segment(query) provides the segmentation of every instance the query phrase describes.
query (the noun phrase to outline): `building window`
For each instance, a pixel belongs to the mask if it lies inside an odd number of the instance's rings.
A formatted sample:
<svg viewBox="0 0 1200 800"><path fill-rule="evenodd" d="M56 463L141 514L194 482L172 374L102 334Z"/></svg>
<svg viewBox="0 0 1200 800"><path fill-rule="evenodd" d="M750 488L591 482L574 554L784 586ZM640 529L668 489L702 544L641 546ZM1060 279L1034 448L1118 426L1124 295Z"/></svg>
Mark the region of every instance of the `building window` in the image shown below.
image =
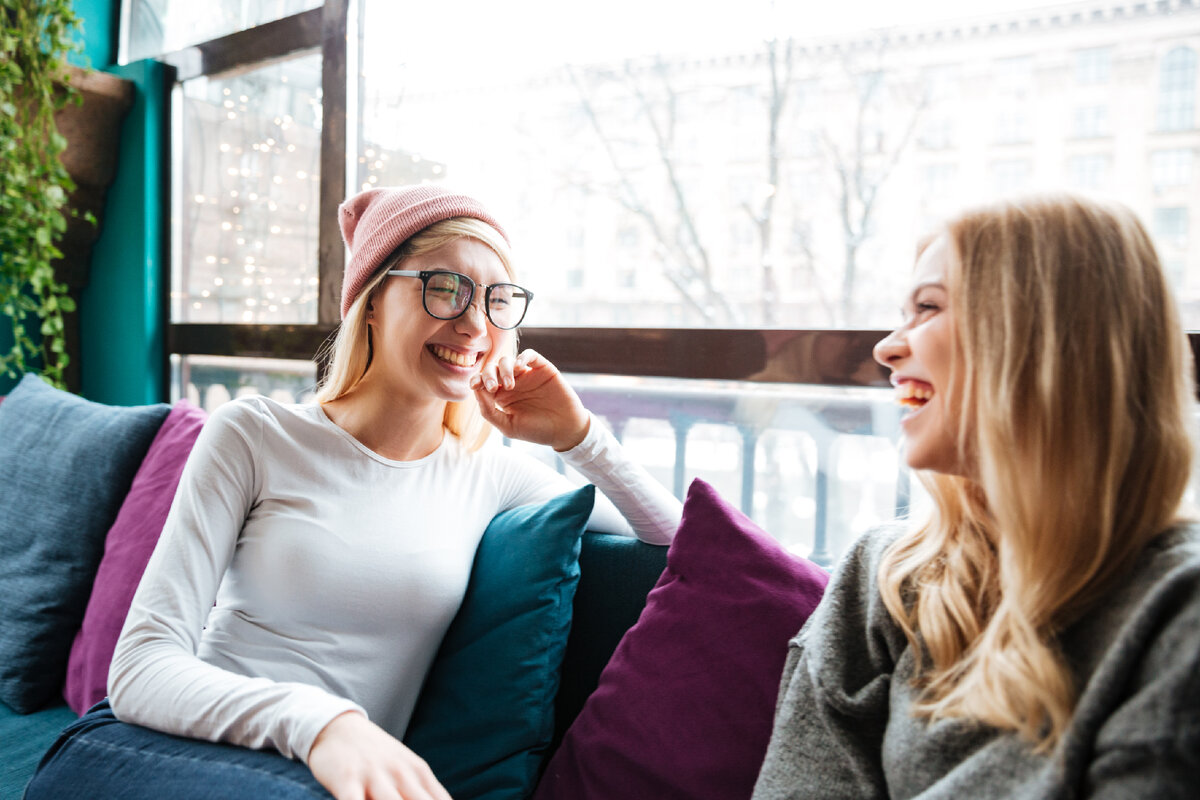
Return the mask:
<svg viewBox="0 0 1200 800"><path fill-rule="evenodd" d="M996 118L995 139L996 144L1010 144L1023 143L1031 141L1028 115L1021 109L1008 109L1000 113Z"/></svg>
<svg viewBox="0 0 1200 800"><path fill-rule="evenodd" d="M954 120L948 115L941 115L928 119L922 129L918 141L922 148L933 150L942 150L951 148L954 143Z"/></svg>
<svg viewBox="0 0 1200 800"><path fill-rule="evenodd" d="M1091 154L1070 157L1067 164L1068 182L1071 187L1084 190L1098 190L1106 187L1111 161L1110 156L1098 154Z"/></svg>
<svg viewBox="0 0 1200 800"><path fill-rule="evenodd" d="M1156 242L1161 246L1180 249L1186 249L1188 236L1188 209L1184 207L1164 207L1155 209L1153 221L1153 229Z"/></svg>
<svg viewBox="0 0 1200 800"><path fill-rule="evenodd" d="M1106 136L1110 134L1109 124L1108 107L1103 105L1076 108L1074 116L1073 134L1075 138L1096 138Z"/></svg>
<svg viewBox="0 0 1200 800"><path fill-rule="evenodd" d="M1175 187L1187 186L1191 184L1192 178L1193 149L1179 148L1153 152L1150 159L1152 187L1157 191Z"/></svg>
<svg viewBox="0 0 1200 800"><path fill-rule="evenodd" d="M1168 52L1163 60L1160 73L1160 84L1157 122L1160 131L1190 130L1194 124L1197 62L1196 53L1193 49L1180 45Z"/></svg>
<svg viewBox="0 0 1200 800"><path fill-rule="evenodd" d="M1107 83L1110 79L1112 56L1112 47L1096 47L1077 51L1075 55L1075 80L1077 84L1086 85Z"/></svg>
<svg viewBox="0 0 1200 800"><path fill-rule="evenodd" d="M1031 88L1033 81L1033 59L1029 55L1010 58L1000 59L995 62L995 68L996 90L1001 93L1023 95Z"/></svg>
<svg viewBox="0 0 1200 800"><path fill-rule="evenodd" d="M926 203L939 204L947 197L953 195L957 176L957 165L944 163L926 165L922 170L922 195Z"/></svg>
<svg viewBox="0 0 1200 800"><path fill-rule="evenodd" d="M1007 159L993 162L991 166L993 189L997 195L1009 194L1023 190L1028 186L1032 177L1032 163L1026 159Z"/></svg>

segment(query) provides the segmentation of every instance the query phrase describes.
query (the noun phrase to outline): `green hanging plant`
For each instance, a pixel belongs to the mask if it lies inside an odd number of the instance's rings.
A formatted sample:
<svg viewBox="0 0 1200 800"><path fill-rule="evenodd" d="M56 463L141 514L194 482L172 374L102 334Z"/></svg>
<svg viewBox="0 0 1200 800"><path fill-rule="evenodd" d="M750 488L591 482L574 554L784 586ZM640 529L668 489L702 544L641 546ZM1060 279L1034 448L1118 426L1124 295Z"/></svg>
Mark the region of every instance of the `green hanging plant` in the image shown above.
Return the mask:
<svg viewBox="0 0 1200 800"><path fill-rule="evenodd" d="M80 103L79 93L67 82L67 54L80 51L77 34L81 23L72 10L72 0L0 0L0 308L12 324L13 344L11 351L0 354L0 371L14 378L25 372L39 371L51 383L62 388L64 367L68 364L63 315L76 309L65 284L56 279L54 261L63 255L57 245L67 228L67 199L76 186L60 159L67 142L57 129L54 115L68 103Z"/></svg>

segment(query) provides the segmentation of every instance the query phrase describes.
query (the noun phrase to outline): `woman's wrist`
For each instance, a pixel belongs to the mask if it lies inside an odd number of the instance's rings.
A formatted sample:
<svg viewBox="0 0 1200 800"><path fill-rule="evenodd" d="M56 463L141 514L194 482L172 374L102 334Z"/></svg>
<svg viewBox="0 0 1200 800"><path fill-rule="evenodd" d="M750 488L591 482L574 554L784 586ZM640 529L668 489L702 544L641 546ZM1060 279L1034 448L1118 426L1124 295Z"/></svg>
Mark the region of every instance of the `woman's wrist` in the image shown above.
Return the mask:
<svg viewBox="0 0 1200 800"><path fill-rule="evenodd" d="M555 443L552 448L557 452L562 453L572 450L580 445L587 437L591 428L591 414L585 414L582 426L578 428L573 436L565 440L565 446L561 443Z"/></svg>

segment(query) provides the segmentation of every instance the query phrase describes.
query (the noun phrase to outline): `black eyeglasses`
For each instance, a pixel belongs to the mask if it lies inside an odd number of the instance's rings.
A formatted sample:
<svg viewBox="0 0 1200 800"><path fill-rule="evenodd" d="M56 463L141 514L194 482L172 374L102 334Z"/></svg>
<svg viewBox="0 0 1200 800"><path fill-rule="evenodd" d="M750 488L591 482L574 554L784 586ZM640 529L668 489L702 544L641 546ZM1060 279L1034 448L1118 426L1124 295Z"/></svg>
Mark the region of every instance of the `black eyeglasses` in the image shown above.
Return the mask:
<svg viewBox="0 0 1200 800"><path fill-rule="evenodd" d="M476 288L484 289L484 311L489 321L497 328L506 330L516 328L522 321L533 298L533 293L515 284L507 283L480 285L467 275L448 271L436 271L388 270L387 274L391 276L419 278L423 284L422 300L425 311L432 317L443 320L455 319L465 314L472 302Z"/></svg>

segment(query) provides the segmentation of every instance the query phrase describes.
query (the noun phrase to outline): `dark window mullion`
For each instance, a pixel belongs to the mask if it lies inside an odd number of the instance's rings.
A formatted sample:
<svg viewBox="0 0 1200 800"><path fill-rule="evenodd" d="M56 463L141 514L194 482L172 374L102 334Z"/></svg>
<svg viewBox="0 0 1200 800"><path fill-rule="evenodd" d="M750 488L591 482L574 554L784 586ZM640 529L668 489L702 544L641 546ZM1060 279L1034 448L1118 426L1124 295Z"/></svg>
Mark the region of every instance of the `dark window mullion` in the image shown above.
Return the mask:
<svg viewBox="0 0 1200 800"><path fill-rule="evenodd" d="M301 51L321 47L323 39L323 9L317 8L166 54L159 59L176 68L178 81L260 67L267 62L287 57ZM326 7L343 5L347 0L331 0Z"/></svg>
<svg viewBox="0 0 1200 800"><path fill-rule="evenodd" d="M320 166L320 204L318 256L318 325L335 326L340 318L340 296L345 253L338 222L338 207L344 198L346 184L347 144L347 32L348 0L325 0L322 42L323 57L322 74L322 124Z"/></svg>

